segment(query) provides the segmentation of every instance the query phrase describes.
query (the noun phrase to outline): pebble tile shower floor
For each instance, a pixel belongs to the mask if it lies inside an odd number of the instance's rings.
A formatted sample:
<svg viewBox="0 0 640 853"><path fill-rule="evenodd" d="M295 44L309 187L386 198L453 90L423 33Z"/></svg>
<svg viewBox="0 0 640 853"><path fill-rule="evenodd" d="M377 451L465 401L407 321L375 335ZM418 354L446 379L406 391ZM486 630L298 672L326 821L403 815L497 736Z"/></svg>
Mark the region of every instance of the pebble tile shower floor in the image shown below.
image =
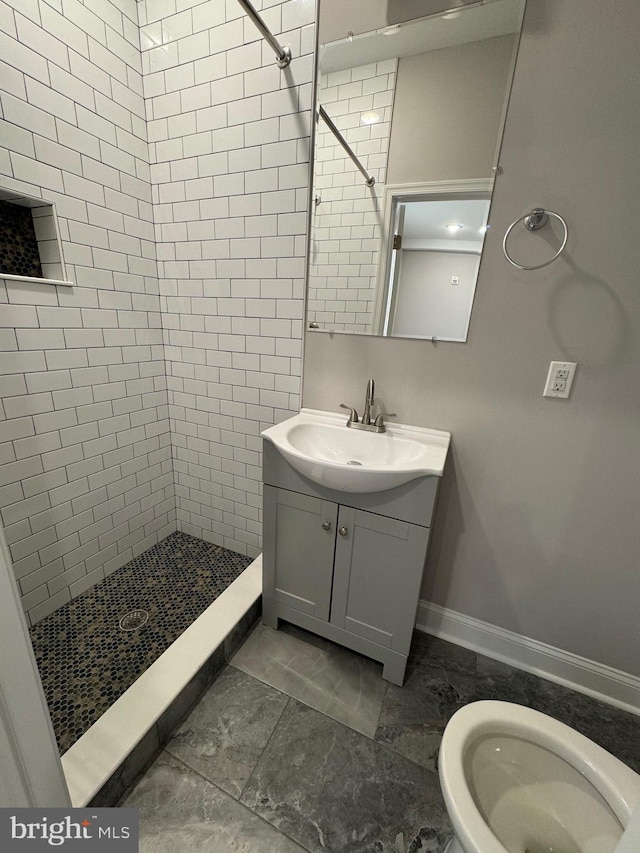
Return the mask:
<svg viewBox="0 0 640 853"><path fill-rule="evenodd" d="M67 751L78 739L237 577L250 564L251 558L181 533L174 533L106 578L87 592L64 605L31 628L30 634L61 755ZM135 630L122 630L120 620L134 611L146 611L148 618L145 624Z"/></svg>

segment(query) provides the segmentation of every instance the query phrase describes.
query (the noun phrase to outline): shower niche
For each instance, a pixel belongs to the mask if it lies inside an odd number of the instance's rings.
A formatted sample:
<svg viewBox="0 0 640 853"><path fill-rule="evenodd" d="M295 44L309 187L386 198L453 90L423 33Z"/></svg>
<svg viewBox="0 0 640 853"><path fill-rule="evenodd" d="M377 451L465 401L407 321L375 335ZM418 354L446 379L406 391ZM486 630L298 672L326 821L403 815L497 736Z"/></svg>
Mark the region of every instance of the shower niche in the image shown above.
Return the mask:
<svg viewBox="0 0 640 853"><path fill-rule="evenodd" d="M68 278L64 261L58 222L54 203L41 199L18 194L5 189L0 189L0 279L58 285L72 285Z"/></svg>

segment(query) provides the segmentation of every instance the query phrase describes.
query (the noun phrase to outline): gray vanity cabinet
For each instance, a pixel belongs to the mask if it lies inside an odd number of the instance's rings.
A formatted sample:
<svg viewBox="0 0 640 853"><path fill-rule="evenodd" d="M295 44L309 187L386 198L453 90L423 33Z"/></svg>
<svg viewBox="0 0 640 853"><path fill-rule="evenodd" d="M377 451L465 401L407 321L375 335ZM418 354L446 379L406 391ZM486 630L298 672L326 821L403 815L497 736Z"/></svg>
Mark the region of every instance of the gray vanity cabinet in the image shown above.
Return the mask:
<svg viewBox="0 0 640 853"><path fill-rule="evenodd" d="M295 472L270 443L264 442L264 480L263 622L276 629L280 618L383 662L383 677L394 683L402 685L412 636L439 477L427 477L377 495L340 493L318 486Z"/></svg>
<svg viewBox="0 0 640 853"><path fill-rule="evenodd" d="M341 505L339 513L333 576L333 590L330 620L332 624L387 648L410 643L429 532L426 528Z"/></svg>
<svg viewBox="0 0 640 853"><path fill-rule="evenodd" d="M265 542L265 548L270 552L265 562L273 568L272 595L276 602L318 619L328 621L330 612L335 536L338 508L336 504L313 497L265 486L264 502L265 512L265 526L272 532Z"/></svg>

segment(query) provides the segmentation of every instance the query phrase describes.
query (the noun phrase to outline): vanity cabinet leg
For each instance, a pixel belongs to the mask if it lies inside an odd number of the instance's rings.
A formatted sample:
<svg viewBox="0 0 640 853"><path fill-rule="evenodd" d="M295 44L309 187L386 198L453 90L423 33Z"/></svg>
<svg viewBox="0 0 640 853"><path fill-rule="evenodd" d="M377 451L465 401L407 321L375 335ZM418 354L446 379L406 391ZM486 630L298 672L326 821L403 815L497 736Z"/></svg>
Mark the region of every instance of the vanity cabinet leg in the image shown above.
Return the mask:
<svg viewBox="0 0 640 853"><path fill-rule="evenodd" d="M277 610L275 601L263 595L262 604L262 624L275 630L278 630L279 624L279 619L277 615Z"/></svg>
<svg viewBox="0 0 640 853"><path fill-rule="evenodd" d="M388 681L398 686L402 687L404 682L407 660L407 656L399 655L392 660L383 664L383 678Z"/></svg>

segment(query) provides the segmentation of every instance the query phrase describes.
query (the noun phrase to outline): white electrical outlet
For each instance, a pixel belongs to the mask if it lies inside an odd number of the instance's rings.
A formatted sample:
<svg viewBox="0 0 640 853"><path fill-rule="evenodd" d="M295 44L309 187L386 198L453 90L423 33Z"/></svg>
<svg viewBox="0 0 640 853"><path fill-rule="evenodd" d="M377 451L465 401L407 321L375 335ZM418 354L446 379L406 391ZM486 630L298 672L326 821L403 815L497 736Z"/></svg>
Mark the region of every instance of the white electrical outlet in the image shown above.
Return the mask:
<svg viewBox="0 0 640 853"><path fill-rule="evenodd" d="M552 361L549 370L543 393L543 396L564 399L569 397L577 366L577 363L573 363Z"/></svg>

